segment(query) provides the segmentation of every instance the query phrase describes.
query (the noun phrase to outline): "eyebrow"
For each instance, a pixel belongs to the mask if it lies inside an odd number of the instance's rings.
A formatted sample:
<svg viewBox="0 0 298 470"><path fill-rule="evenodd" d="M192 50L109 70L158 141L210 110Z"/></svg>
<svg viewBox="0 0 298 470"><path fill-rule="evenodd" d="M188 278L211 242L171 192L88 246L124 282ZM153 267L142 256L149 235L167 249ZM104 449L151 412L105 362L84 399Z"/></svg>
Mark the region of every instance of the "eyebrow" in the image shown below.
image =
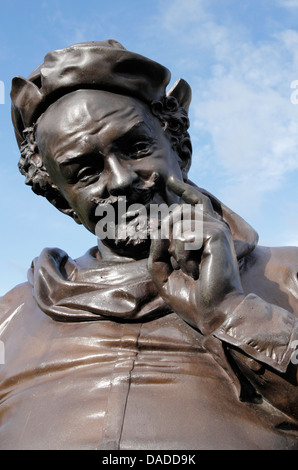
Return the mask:
<svg viewBox="0 0 298 470"><path fill-rule="evenodd" d="M57 162L59 166L63 166L75 163L79 163L82 159L85 159L95 154L102 155L102 153L98 151L96 152L91 151L89 152L80 153L73 155L74 154L70 155L63 156L63 160L59 161L59 159L57 159Z"/></svg>
<svg viewBox="0 0 298 470"><path fill-rule="evenodd" d="M144 130L151 131L150 127L148 125L145 121L141 120L134 124L126 131L122 135L115 139L114 143L121 143L121 142L129 139L134 132L140 129L144 128ZM86 152L74 154L66 155L68 154L62 156L61 161L58 157L57 162L60 167L61 166L67 165L78 162L84 158L90 156L95 152L89 151L91 152ZM99 155L104 155L99 151L96 152ZM63 157L63 162L62 160Z"/></svg>
<svg viewBox="0 0 298 470"><path fill-rule="evenodd" d="M120 139L125 138L128 134L132 133L140 128L145 128L149 131L151 130L147 123L143 120L142 120L140 121L139 121L133 125L121 136L119 137Z"/></svg>

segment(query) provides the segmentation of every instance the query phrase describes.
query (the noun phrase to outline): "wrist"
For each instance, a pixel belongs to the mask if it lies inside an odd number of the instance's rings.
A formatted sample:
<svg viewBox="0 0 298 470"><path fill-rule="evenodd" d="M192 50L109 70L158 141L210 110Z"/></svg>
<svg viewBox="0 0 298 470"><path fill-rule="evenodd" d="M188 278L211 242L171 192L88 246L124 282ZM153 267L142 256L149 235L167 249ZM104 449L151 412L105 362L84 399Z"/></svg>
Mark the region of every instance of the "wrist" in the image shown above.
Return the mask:
<svg viewBox="0 0 298 470"><path fill-rule="evenodd" d="M226 295L224 299L217 307L218 314L222 316L224 321L228 316L234 312L234 311L244 299L245 298L245 294L241 291L235 291L237 292L232 292Z"/></svg>
<svg viewBox="0 0 298 470"><path fill-rule="evenodd" d="M201 331L204 335L208 335L213 334L213 332L221 327L229 318L240 304L244 300L245 296L243 292L233 292L226 294L223 301L212 307L205 316L201 317L198 325L196 325Z"/></svg>

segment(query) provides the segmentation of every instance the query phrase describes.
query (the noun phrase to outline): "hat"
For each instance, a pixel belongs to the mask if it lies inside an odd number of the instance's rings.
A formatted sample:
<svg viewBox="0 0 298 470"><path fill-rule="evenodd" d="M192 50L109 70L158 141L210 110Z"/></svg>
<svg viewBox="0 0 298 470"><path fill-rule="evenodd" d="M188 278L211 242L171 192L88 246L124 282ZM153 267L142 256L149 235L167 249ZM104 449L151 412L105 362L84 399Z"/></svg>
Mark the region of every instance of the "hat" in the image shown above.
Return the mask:
<svg viewBox="0 0 298 470"><path fill-rule="evenodd" d="M113 40L80 43L63 49L52 51L45 56L44 62L31 73L27 79L19 76L13 78L11 94L12 106L12 119L19 147L23 141L23 131L34 124L38 118L51 104L64 95L79 89L95 89L109 91L138 98L147 103L161 99L166 93L166 88L170 80L171 75L168 69L154 61L127 50L118 42ZM172 90L172 94L186 103L185 93L182 89L180 80L180 85L175 87L176 92Z"/></svg>

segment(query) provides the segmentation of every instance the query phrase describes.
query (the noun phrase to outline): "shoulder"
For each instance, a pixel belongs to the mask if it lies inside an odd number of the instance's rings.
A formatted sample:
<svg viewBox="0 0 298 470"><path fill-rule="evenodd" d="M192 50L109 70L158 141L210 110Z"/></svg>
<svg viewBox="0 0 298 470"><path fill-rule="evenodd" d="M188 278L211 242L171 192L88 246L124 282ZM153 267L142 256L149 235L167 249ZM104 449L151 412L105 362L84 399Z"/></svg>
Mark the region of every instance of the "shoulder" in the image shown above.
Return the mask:
<svg viewBox="0 0 298 470"><path fill-rule="evenodd" d="M271 247L257 246L250 255L247 256L241 270L241 277L244 289L248 293L255 293L267 301L280 306L291 311L298 311L298 247Z"/></svg>
<svg viewBox="0 0 298 470"><path fill-rule="evenodd" d="M292 246L287 246L283 247L269 247L272 259L276 262L280 264L295 264L297 268L298 266L298 247Z"/></svg>
<svg viewBox="0 0 298 470"><path fill-rule="evenodd" d="M291 246L287 247L261 247L256 248L254 256L256 263L260 263L264 266L265 272L269 277L274 277L274 279L279 279L284 281L285 283L288 278L293 276L297 281L298 265L298 247Z"/></svg>
<svg viewBox="0 0 298 470"><path fill-rule="evenodd" d="M8 314L20 307L24 305L27 299L32 298L32 287L29 282L25 282L16 286L9 291L4 295L0 297L0 322L2 322Z"/></svg>

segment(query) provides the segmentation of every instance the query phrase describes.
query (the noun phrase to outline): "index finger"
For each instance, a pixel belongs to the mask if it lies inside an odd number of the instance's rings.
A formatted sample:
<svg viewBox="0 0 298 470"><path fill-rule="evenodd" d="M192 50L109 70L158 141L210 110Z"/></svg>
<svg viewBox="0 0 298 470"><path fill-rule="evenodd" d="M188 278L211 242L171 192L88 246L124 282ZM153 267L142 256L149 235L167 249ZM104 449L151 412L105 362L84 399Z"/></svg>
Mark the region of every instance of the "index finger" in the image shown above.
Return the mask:
<svg viewBox="0 0 298 470"><path fill-rule="evenodd" d="M210 199L195 188L193 186L189 185L178 179L172 174L167 180L167 184L168 188L172 190L176 194L182 198L186 203L193 205L202 204L204 211L211 215L214 215L214 211Z"/></svg>

